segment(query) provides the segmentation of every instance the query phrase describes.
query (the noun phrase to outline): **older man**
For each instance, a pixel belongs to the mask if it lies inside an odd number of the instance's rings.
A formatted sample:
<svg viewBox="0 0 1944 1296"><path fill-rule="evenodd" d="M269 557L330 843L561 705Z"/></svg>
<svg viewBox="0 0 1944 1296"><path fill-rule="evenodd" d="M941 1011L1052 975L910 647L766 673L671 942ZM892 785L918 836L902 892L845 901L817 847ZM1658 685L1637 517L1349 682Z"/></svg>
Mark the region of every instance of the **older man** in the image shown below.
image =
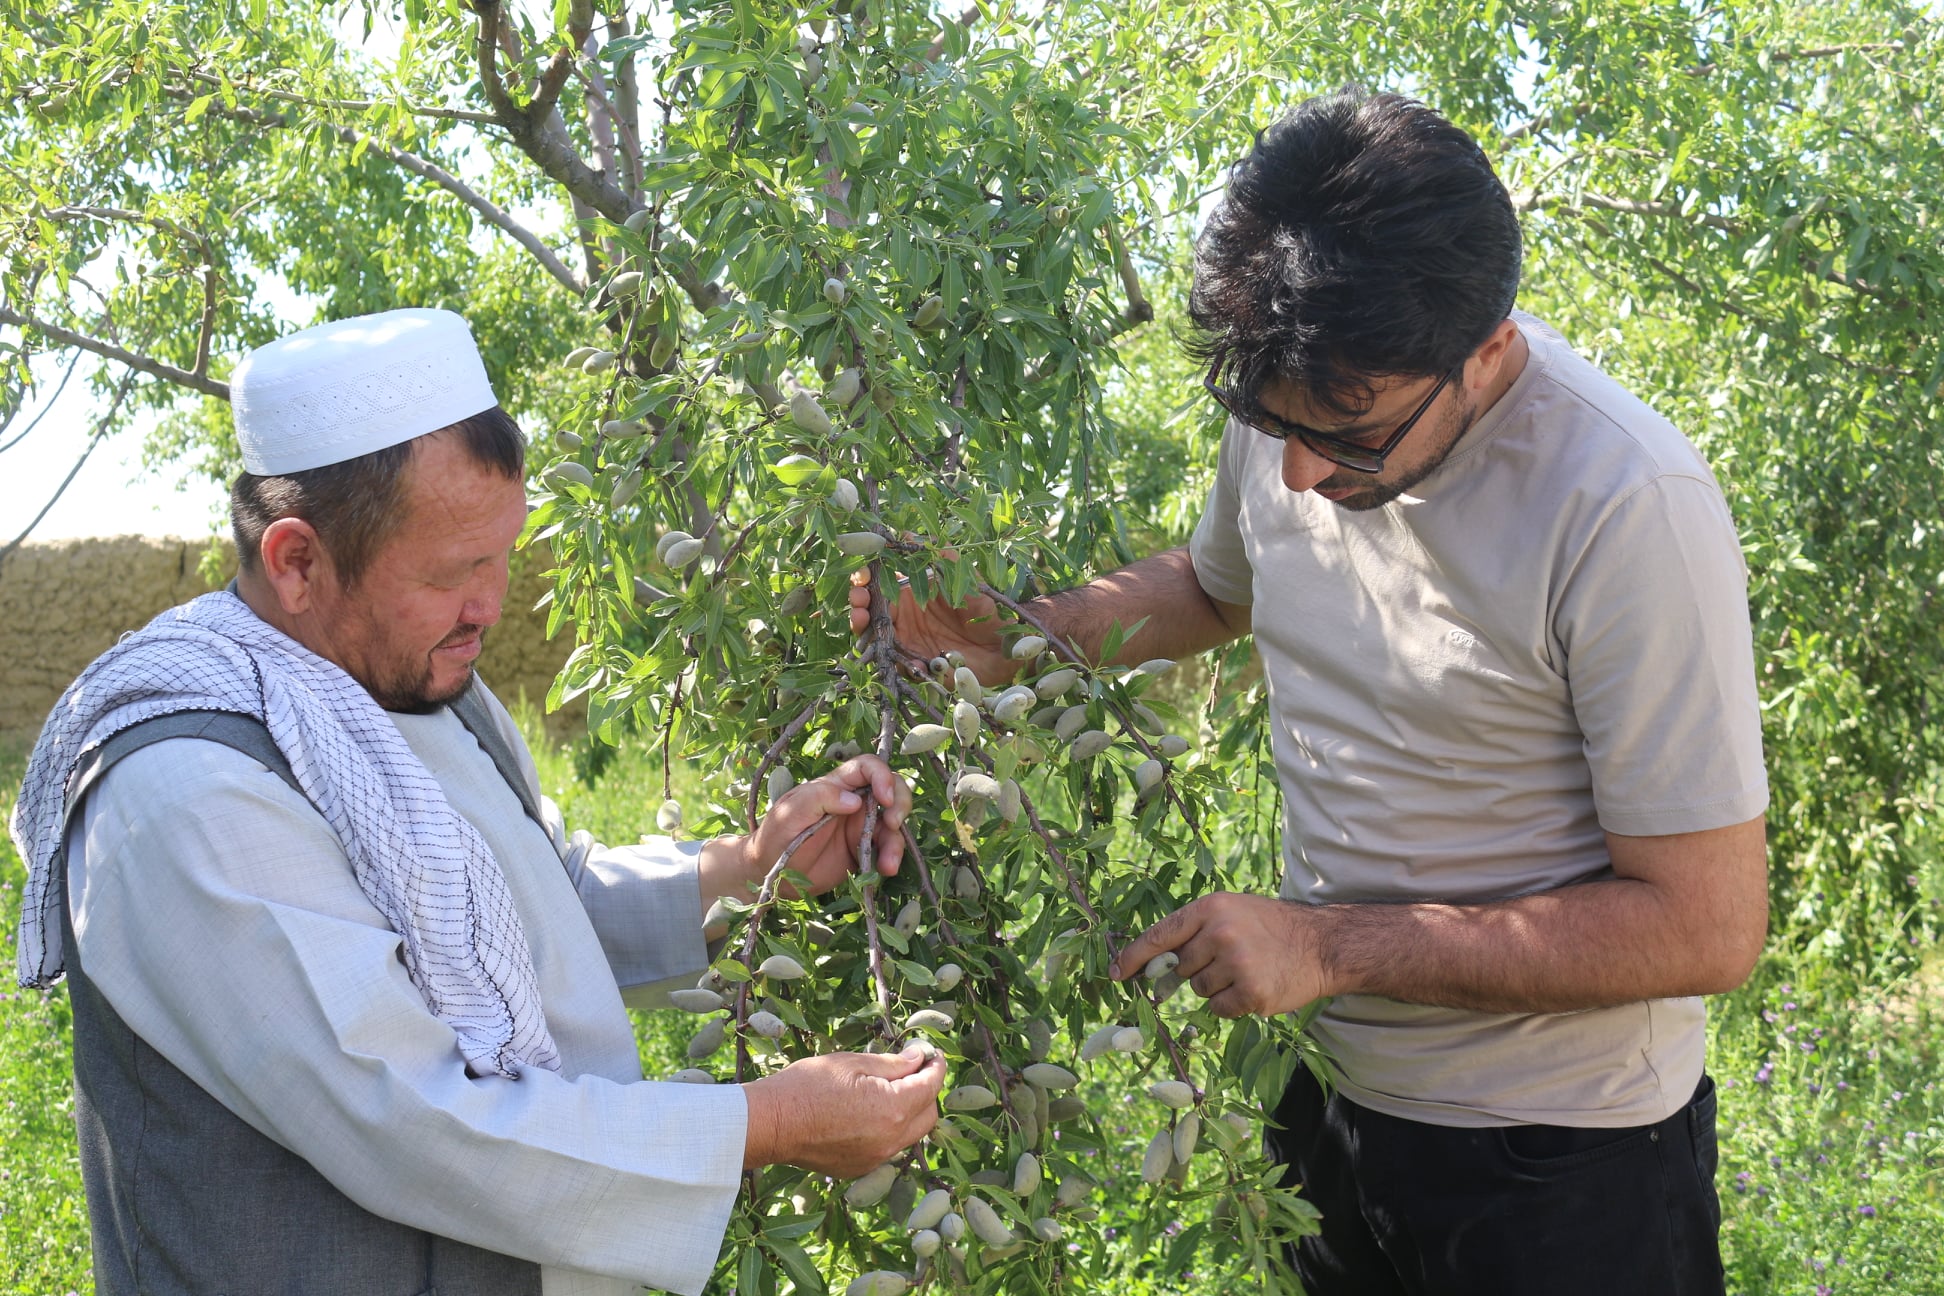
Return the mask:
<svg viewBox="0 0 1944 1296"><path fill-rule="evenodd" d="M1520 232L1508 196L1474 140L1417 102L1353 92L1305 103L1260 135L1200 238L1190 307L1210 394L1228 413L1213 490L1191 543L1030 606L1083 652L1097 654L1111 626L1140 623L1121 660L1183 656L1252 632L1269 684L1273 746L1286 806L1281 897L1211 894L1170 915L1119 955L1122 976L1165 949L1218 1014L1283 1013L1328 997L1314 1028L1341 1072L1331 1095L1300 1074L1282 1100L1269 1141L1324 1217L1295 1259L1310 1296L1719 1294L1713 1091L1703 1072L1703 996L1743 980L1765 937L1764 769L1741 554L1732 520L1708 468L1679 432L1591 365L1542 322L1512 310L1520 273ZM901 601L899 636L928 654L957 647L989 683L1009 672L987 604L959 609Z"/></svg>
<svg viewBox="0 0 1944 1296"><path fill-rule="evenodd" d="M895 869L910 792L880 761L862 757L789 793L751 837L606 848L564 830L506 713L471 671L484 631L499 619L510 549L525 520L522 438L493 395L464 320L444 311L399 311L302 330L248 357L232 383L244 472L232 491L239 583L163 616L101 657L65 694L36 747L13 827L31 872L20 946L21 979L39 985L67 972L75 1011L77 1112L100 1292L621 1293L645 1284L696 1293L711 1271L742 1170L780 1161L855 1176L923 1136L934 1122L942 1065L919 1056L825 1055L740 1086L644 1082L626 1007L707 965L703 916L717 896L747 898L787 843L829 816L790 861L819 890L850 872L867 799L885 805L882 867Z"/></svg>

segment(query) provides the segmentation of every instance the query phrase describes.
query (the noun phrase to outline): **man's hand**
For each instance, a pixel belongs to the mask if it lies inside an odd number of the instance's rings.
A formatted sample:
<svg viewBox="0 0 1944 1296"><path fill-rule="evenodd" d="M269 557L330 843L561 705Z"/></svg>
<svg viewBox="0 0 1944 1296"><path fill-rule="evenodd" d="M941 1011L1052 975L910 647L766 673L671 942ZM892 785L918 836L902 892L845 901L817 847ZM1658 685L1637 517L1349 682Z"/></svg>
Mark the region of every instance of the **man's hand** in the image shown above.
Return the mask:
<svg viewBox="0 0 1944 1296"><path fill-rule="evenodd" d="M749 1107L744 1169L786 1162L840 1178L860 1177L927 1135L938 1120L937 1097L946 1074L943 1058L914 1044L898 1055L837 1053L797 1060L778 1072L742 1086Z"/></svg>
<svg viewBox="0 0 1944 1296"><path fill-rule="evenodd" d="M1329 993L1320 946L1319 913L1313 907L1268 897L1234 893L1215 893L1199 898L1161 920L1121 951L1111 974L1119 981L1139 974L1150 959L1169 950L1177 951L1179 963L1175 970L1219 1017L1292 1012Z"/></svg>
<svg viewBox="0 0 1944 1296"><path fill-rule="evenodd" d="M910 653L931 659L951 651L959 652L984 686L993 687L1006 683L1016 675L1020 664L1008 658L1002 644L997 605L989 597L980 594L955 607L941 597L919 605L907 584L902 586L890 611L895 637ZM849 596L851 629L855 635L863 635L869 628L870 579L867 569L855 573Z"/></svg>

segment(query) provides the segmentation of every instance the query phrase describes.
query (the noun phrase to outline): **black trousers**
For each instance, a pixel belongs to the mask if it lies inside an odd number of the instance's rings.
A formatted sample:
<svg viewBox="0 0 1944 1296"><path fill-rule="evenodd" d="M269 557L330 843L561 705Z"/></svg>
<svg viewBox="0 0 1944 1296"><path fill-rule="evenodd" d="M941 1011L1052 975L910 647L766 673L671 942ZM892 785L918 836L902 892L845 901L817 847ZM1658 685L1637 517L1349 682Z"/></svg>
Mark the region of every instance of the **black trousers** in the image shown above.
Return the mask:
<svg viewBox="0 0 1944 1296"><path fill-rule="evenodd" d="M1453 1128L1402 1119L1359 1107L1338 1093L1328 1098L1301 1067L1274 1114L1281 1128L1266 1132L1270 1155L1285 1166L1283 1183L1297 1186L1322 1213L1321 1235L1304 1239L1291 1258L1310 1296L1723 1296L1724 1278L1718 1243L1720 1209L1713 1182L1717 1164L1714 1085L1705 1077L1689 1105L1658 1124L1625 1129L1588 1129L1548 1126Z"/></svg>

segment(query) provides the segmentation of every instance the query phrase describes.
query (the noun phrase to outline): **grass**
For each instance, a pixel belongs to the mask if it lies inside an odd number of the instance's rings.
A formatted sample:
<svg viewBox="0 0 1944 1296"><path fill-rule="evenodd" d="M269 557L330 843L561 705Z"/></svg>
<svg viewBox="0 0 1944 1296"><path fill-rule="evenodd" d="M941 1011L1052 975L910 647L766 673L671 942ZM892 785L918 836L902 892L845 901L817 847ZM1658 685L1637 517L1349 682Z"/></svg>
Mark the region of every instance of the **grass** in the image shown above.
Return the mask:
<svg viewBox="0 0 1944 1296"><path fill-rule="evenodd" d="M1722 1235L1731 1292L1744 1296L1944 1296L1944 1182L1944 1017L1935 992L1944 982L1944 959L1935 959L1914 978L1878 986L1859 996L1841 989L1855 981L1822 966L1771 957L1748 987L1712 1003L1710 1068L1720 1082ZM0 990L0 1140L8 1150L0 1176L0 1292L29 1296L91 1293L87 1225L74 1143L69 1060L70 1018L65 994L15 990ZM660 765L654 754L633 754L597 762L579 750L535 743L542 787L561 804L569 823L609 842L634 840L664 795ZM685 1024L661 1013L636 1017L645 1068L653 1076L679 1067ZM0 736L0 813L10 812L29 743ZM10 843L0 843L0 900L12 930L24 873ZM1130 1186L1120 1202L1109 1184L1106 1219L1142 1208ZM530 735L540 732L534 715L519 717ZM676 794L694 787L677 769ZM1167 1290L1193 1291L1192 1284L1178 1279Z"/></svg>

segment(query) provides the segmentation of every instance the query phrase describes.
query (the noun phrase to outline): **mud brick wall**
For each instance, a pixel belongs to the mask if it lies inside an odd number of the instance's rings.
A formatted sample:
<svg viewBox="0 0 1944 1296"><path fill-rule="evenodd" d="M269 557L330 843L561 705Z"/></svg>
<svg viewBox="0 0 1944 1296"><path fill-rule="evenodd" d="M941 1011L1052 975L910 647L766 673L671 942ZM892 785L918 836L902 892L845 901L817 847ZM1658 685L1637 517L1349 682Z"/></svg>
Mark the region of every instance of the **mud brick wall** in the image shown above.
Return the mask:
<svg viewBox="0 0 1944 1296"><path fill-rule="evenodd" d="M122 536L25 544L0 567L0 733L33 735L72 678L121 635L140 627L159 613L221 585L234 574L234 557L228 541ZM523 695L536 709L543 705L549 685L572 647L571 627L565 627L551 644L544 639L545 615L532 610L547 587L543 554L515 553L512 579L501 623L489 632L477 669L498 695L513 707ZM564 740L584 731L584 709L576 704L546 718L549 733ZM204 553L215 545L219 575L213 586L201 576Z"/></svg>

